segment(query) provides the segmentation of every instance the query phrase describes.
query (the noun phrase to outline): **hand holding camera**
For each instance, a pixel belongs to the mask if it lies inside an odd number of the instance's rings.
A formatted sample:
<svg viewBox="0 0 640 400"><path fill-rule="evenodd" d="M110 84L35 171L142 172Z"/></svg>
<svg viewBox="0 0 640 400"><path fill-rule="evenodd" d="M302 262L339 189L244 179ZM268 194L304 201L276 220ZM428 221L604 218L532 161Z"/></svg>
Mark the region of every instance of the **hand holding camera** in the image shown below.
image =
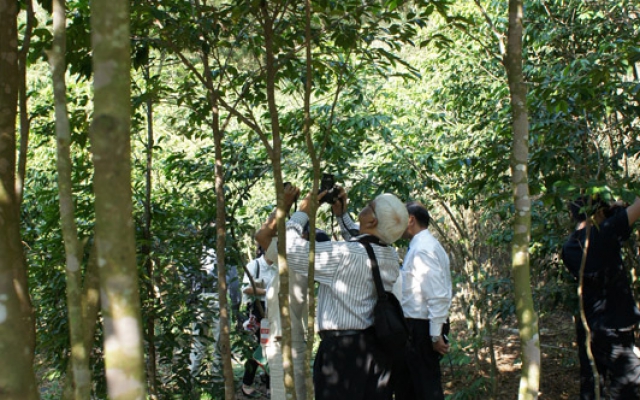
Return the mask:
<svg viewBox="0 0 640 400"><path fill-rule="evenodd" d="M319 200L320 204L326 203L327 204L334 204L338 198L339 190L335 183L333 174L328 174L324 173L322 177L320 185L319 193L326 192L324 196Z"/></svg>
<svg viewBox="0 0 640 400"><path fill-rule="evenodd" d="M289 182L284 182L284 198L285 206L288 213L291 207L298 199L300 193L300 189L298 187L294 186Z"/></svg>
<svg viewBox="0 0 640 400"><path fill-rule="evenodd" d="M345 189L340 186L335 184L334 178L332 174L323 174L319 193L324 193L319 202L321 204L325 203L331 205L333 213L338 217L343 215L345 211L347 202L347 195Z"/></svg>
<svg viewBox="0 0 640 400"><path fill-rule="evenodd" d="M346 207L347 197L346 191L340 186L335 184L333 174L323 174L318 192L318 206L325 204L330 204L334 213L338 216L342 215ZM299 210L308 214L310 209L311 198L313 193L311 192L303 199L302 199L299 205ZM285 198L287 189L292 186L287 186L285 189ZM296 188L298 194L300 190Z"/></svg>

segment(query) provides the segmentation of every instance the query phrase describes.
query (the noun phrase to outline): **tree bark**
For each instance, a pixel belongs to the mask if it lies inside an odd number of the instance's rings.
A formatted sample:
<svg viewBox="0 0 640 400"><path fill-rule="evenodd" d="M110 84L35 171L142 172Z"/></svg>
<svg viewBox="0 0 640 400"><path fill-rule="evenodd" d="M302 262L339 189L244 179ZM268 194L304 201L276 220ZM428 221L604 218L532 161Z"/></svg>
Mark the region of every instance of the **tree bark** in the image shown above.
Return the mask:
<svg viewBox="0 0 640 400"><path fill-rule="evenodd" d="M158 399L157 380L157 368L155 340L155 305L156 301L155 290L155 266L152 256L152 238L151 231L152 217L151 206L153 159L153 151L155 143L154 138L154 122L153 103L154 99L150 92L153 90L151 86L150 66L147 64L144 71L147 90L146 112L147 110L147 125L146 161L145 180L145 190L144 211L143 244L141 247L141 254L144 260L144 267L147 275L146 282L147 301L149 305L145 319L146 340L148 344L147 378L149 387L149 395L152 400Z"/></svg>
<svg viewBox="0 0 640 400"><path fill-rule="evenodd" d="M83 336L83 344L86 354L90 355L93 349L95 334L98 322L99 304L100 299L99 292L100 287L99 270L97 264L97 249L96 251L95 240L91 248L85 273L82 291L82 300ZM75 391L73 379L71 379L73 372L71 363L68 364L62 397L63 400L73 400Z"/></svg>
<svg viewBox="0 0 640 400"><path fill-rule="evenodd" d="M83 344L82 289L82 273L81 269L83 249L78 237L75 215L72 185L72 163L70 150L71 138L66 99L66 92L65 73L66 31L65 0L53 0L53 46L48 55L51 67L54 92L55 121L57 140L57 161L59 196L61 224L66 256L66 284L67 304L70 334L72 374L74 391L74 398L78 400L89 398L91 390L91 377L89 369L89 356Z"/></svg>
<svg viewBox="0 0 640 400"><path fill-rule="evenodd" d="M519 400L537 399L539 390L540 366L540 347L537 316L533 303L530 279L529 247L531 228L531 201L529 195L528 175L527 171L528 161L528 115L526 99L527 92L523 77L522 60L523 9L522 0L509 0L509 21L508 42L505 63L509 84L513 117L513 138L511 164L512 186L516 213L514 219L514 236L512 248L512 264L516 307L522 355L522 366L519 393Z"/></svg>
<svg viewBox="0 0 640 400"><path fill-rule="evenodd" d="M226 246L226 218L224 180L225 171L222 150L224 133L220 126L220 121L218 93L214 86L208 57L202 53L202 58L207 78L208 93L212 109L212 121L211 125L214 139L216 211L216 244L217 266L218 292L220 319L220 343L219 348L222 356L225 387L225 400L232 400L236 398L235 393L234 377L231 359L230 327L229 308L227 300L228 287L227 289L225 256Z"/></svg>
<svg viewBox="0 0 640 400"><path fill-rule="evenodd" d="M278 295L282 328L282 353L284 377L284 385L287 399L296 400L295 381L292 354L292 332L289 306L289 271L286 256L286 232L285 225L286 213L284 201L284 183L282 178L281 151L282 146L280 132L279 117L275 95L276 65L274 51L274 37L273 26L274 22L267 5L268 1L263 1L261 5L262 11L266 58L266 76L267 100L272 129L273 144L271 157L277 200L277 210L276 214L277 226L279 279L280 289Z"/></svg>
<svg viewBox="0 0 640 400"><path fill-rule="evenodd" d="M96 222L96 243L100 277L101 299L104 324L104 351L108 394L112 400L144 399L146 394L139 293L133 218L132 210L130 123L130 65L129 2L125 0L94 0L91 4L91 15L94 80L94 116L90 132L90 137L95 167L94 181Z"/></svg>
<svg viewBox="0 0 640 400"><path fill-rule="evenodd" d="M35 343L35 326L33 310L29 296L27 277L27 267L20 234L19 200L16 194L16 124L19 84L17 17L17 2L12 0L0 0L0 93L0 171L0 355L0 398L8 400L30 400L39 398L33 366Z"/></svg>
<svg viewBox="0 0 640 400"><path fill-rule="evenodd" d="M307 366L311 365L311 355L313 354L315 331L315 272L316 214L315 210L317 202L316 199L318 191L318 183L320 179L320 163L315 148L311 133L311 126L312 122L310 112L313 72L312 66L311 39L311 0L305 0L305 14L306 20L305 31L306 77L304 95L304 134L306 142L313 168L313 182L311 207L309 219L309 239L310 243L309 252L309 265L307 285L307 301L308 311L307 342L304 365ZM313 377L310 368L305 368L305 375L306 398L311 399L315 398L313 381Z"/></svg>
<svg viewBox="0 0 640 400"><path fill-rule="evenodd" d="M30 120L28 115L27 98L27 59L31 40L35 17L32 0L26 0L26 12L27 14L22 47L19 53L20 79L19 94L20 132L20 142L18 160L18 172L16 180L16 192L19 206L22 202L24 191L24 183L26 175L27 156L30 128Z"/></svg>

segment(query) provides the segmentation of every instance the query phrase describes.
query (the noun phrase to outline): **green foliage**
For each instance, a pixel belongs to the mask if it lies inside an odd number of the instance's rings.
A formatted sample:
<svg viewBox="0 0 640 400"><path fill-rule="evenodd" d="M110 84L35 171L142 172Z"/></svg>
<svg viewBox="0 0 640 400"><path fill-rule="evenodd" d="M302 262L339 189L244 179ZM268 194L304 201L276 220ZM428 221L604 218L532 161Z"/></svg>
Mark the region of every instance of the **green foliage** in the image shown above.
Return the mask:
<svg viewBox="0 0 640 400"><path fill-rule="evenodd" d="M466 353L486 346L481 340L492 324L507 321L514 311L509 259L513 211L510 181L511 118L507 83L497 36L506 34L506 2L482 1L493 28L473 2L421 1L318 1L312 2L312 139L320 155L322 171L334 173L338 182L348 188L353 212L378 193L393 192L405 199L419 199L430 207L436 230L451 253L456 299L453 306L466 317L471 338L455 340L451 364L461 366L476 362ZM134 211L138 247L150 246L154 277L142 268L147 258L139 257L141 282L154 283L155 296L142 292L144 317L154 316L161 395L196 392L220 393L219 376L205 374L194 385L187 369L195 306L186 304L191 295L190 276L199 271L202 248L216 246L215 220L216 211L212 92L219 96L220 126L224 128L222 150L227 220L226 266L239 267L252 256L254 231L274 207L275 197L270 159L258 132L268 141L273 140L266 103L265 54L260 1L215 2L196 8L194 1L132 2L132 124ZM628 0L615 1L606 8L595 2L549 0L526 3L525 67L530 115L530 184L532 200L531 273L537 307L542 312L571 309L574 288L559 259L558 249L571 228L565 203L583 191L629 200L638 192L638 100L639 24L637 4ZM64 289L64 252L60 235L55 162L54 114L45 52L51 41L46 12L40 14L29 55L29 110L32 127L22 217L32 294L38 317L38 354L62 377L67 362L68 342ZM303 133L302 93L307 77L304 50L304 9L296 3L274 1L268 7L282 7L274 29L278 110L283 139L283 177L307 190L311 187L312 171ZM89 245L94 223L92 173L87 138L91 116L91 61L88 1L68 1L69 116L72 128L76 214L81 238ZM144 239L143 230L146 195L147 118L149 103L153 107L154 144L152 148L151 241ZM452 398L463 399L488 391L490 381L470 377ZM95 375L97 397L105 393L100 351L95 351ZM237 331L232 334L233 354L242 360L247 338ZM320 210L320 226L332 224L326 208ZM637 251L629 250L626 262L637 266Z"/></svg>

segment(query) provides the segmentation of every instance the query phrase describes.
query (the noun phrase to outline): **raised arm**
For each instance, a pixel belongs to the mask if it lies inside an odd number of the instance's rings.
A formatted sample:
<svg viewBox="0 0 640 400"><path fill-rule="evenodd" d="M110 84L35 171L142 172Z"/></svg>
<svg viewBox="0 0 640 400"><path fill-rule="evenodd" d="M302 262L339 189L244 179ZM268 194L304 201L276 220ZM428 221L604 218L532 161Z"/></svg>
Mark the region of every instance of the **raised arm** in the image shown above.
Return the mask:
<svg viewBox="0 0 640 400"><path fill-rule="evenodd" d="M276 211L273 211L255 234L255 239L262 248L266 250L271 243L273 237L277 236L277 230ZM292 185L286 185L284 191L284 196L286 212L288 212L298 196L300 192L300 189Z"/></svg>
<svg viewBox="0 0 640 400"><path fill-rule="evenodd" d="M626 210L629 222L629 226L633 225L635 221L639 219L640 217L640 198L636 197L634 201Z"/></svg>

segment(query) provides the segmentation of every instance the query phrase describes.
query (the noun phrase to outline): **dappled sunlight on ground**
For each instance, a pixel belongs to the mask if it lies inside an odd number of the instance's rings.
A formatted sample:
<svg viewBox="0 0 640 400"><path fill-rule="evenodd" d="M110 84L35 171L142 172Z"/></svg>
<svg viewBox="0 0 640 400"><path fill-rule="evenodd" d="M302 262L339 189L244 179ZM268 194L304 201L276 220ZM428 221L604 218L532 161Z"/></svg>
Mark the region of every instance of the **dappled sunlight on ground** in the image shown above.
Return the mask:
<svg viewBox="0 0 640 400"><path fill-rule="evenodd" d="M579 371L573 321L568 314L561 312L544 316L540 321L541 371L539 400L577 400L579 392ZM494 338L498 375L496 393L496 400L517 400L520 380L521 359L519 338L515 320L507 325L501 326ZM473 393L481 393L480 388L473 388L481 381L489 388L491 358L487 348L478 354L480 366L472 361L465 365L450 365L446 357L442 364L445 393L451 395L455 393L466 392L468 398L487 399L486 394L473 397ZM474 356L469 347L466 354L473 360ZM453 322L454 328L464 324Z"/></svg>

